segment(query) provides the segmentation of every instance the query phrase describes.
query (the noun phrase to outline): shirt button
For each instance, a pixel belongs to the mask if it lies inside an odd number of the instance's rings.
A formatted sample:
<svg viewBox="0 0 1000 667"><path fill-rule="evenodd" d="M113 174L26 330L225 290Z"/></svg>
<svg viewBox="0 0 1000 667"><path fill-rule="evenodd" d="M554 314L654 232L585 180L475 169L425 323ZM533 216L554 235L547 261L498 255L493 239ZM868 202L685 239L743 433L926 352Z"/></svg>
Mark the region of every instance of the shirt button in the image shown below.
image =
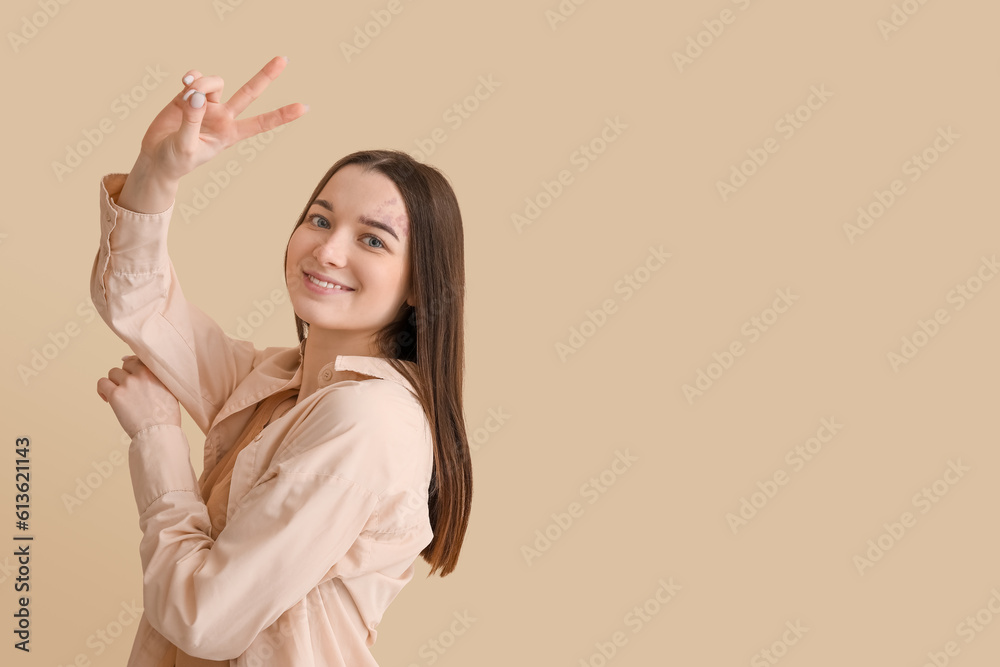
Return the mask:
<svg viewBox="0 0 1000 667"><path fill-rule="evenodd" d="M329 381L333 376L333 372L329 368L325 368L320 374L320 379L323 381Z"/></svg>

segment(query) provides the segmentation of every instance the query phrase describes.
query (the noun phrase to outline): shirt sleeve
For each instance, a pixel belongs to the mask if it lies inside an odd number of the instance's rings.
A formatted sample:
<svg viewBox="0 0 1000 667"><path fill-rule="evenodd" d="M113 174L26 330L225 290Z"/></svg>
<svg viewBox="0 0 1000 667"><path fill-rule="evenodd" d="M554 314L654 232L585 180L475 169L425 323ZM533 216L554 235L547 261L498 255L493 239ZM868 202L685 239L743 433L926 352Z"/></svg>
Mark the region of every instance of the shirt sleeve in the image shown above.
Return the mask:
<svg viewBox="0 0 1000 667"><path fill-rule="evenodd" d="M119 207L115 201L125 182L127 174L108 174L102 178L100 188L101 238L92 269L90 291L95 308L102 318L179 401L202 431L207 433L214 419L241 380L249 374L257 360L258 352L251 342L232 338L213 320L185 299L167 251L168 227L174 205L157 214L141 214Z"/></svg>
<svg viewBox="0 0 1000 667"><path fill-rule="evenodd" d="M385 529L386 518L380 517L380 489L390 495L413 479L414 462L425 454L409 412L397 419L390 417L404 390L387 381L339 383L328 387L289 431L269 466L234 510L214 542L207 509L199 493L183 431L175 425L152 426L137 433L130 446L129 462L143 536L140 545L145 613L154 629L191 656L225 661L242 655L259 633L300 600L352 549L362 531ZM368 554L351 553L349 560L364 564Z"/></svg>

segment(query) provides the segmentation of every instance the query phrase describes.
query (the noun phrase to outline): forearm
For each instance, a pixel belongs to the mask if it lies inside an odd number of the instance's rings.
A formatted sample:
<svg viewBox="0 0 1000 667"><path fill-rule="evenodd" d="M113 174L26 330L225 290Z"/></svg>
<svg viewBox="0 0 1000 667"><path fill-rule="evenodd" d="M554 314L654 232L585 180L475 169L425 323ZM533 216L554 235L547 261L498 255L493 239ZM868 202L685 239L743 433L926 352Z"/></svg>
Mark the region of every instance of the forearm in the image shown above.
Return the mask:
<svg viewBox="0 0 1000 667"><path fill-rule="evenodd" d="M164 177L158 173L147 158L140 154L128 175L116 202L121 207L138 213L153 214L165 211L174 203L178 188L178 181Z"/></svg>

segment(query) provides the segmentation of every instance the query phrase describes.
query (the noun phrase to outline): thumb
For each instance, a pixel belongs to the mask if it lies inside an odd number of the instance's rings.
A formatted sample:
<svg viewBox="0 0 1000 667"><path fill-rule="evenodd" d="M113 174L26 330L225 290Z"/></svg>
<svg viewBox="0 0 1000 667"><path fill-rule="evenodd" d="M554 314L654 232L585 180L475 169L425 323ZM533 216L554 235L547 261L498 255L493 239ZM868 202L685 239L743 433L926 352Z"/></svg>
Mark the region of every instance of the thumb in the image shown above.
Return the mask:
<svg viewBox="0 0 1000 667"><path fill-rule="evenodd" d="M194 151L198 144L202 120L205 114L206 106L206 97L204 93L191 89L182 98L181 103L183 111L183 118L178 134L178 139L182 147L187 150Z"/></svg>

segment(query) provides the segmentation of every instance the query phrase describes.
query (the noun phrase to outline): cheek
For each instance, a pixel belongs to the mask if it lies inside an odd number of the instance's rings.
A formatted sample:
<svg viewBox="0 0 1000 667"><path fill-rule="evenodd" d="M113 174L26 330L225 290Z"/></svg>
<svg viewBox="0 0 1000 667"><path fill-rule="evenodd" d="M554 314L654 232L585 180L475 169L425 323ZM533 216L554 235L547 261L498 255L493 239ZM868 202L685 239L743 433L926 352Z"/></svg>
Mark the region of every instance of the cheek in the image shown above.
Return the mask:
<svg viewBox="0 0 1000 667"><path fill-rule="evenodd" d="M302 236L296 232L291 237L287 246L286 253L286 262L285 266L286 272L295 271L298 263L302 256L303 251Z"/></svg>

